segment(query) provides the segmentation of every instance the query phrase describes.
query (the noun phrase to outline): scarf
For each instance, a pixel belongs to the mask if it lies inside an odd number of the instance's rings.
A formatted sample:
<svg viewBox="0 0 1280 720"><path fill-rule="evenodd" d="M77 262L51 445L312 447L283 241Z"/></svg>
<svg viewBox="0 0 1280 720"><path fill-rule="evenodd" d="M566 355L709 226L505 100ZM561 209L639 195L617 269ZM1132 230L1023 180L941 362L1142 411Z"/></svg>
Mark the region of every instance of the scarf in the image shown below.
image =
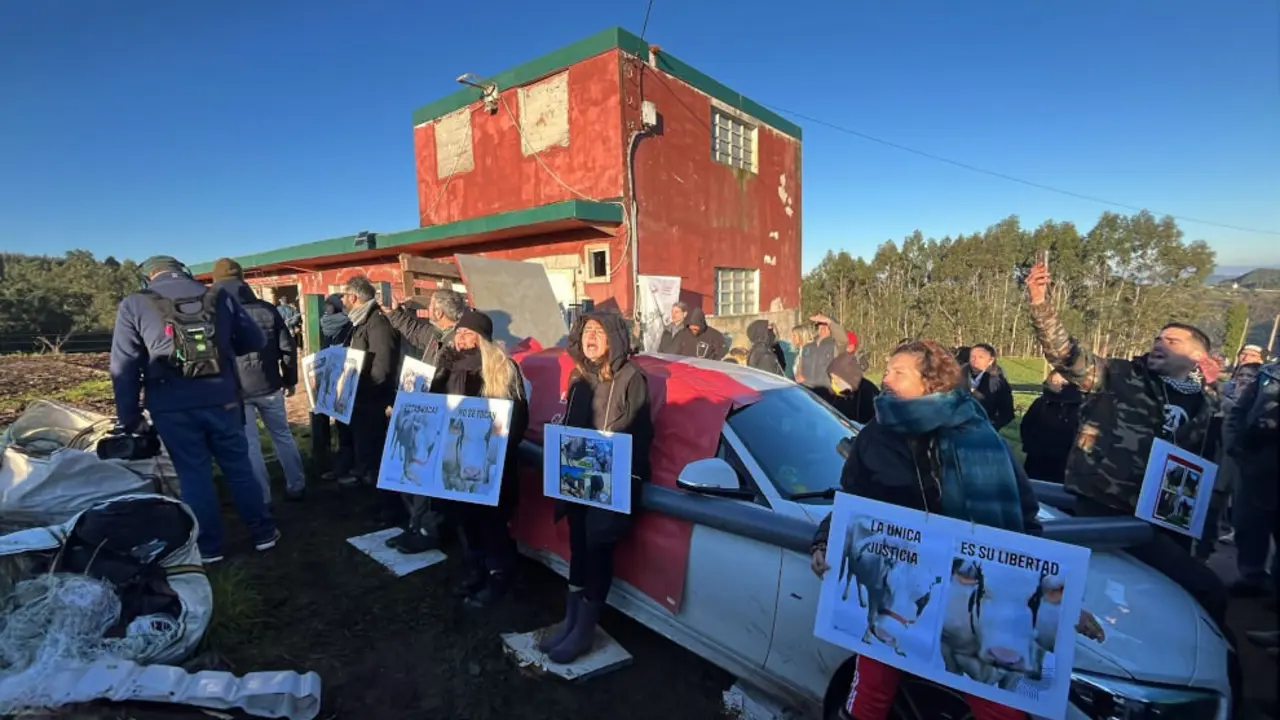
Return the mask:
<svg viewBox="0 0 1280 720"><path fill-rule="evenodd" d="M1180 380L1165 376L1160 376L1161 378L1168 387L1178 393L1186 395L1193 395L1201 392L1204 386L1204 382L1198 371L1193 371L1191 376L1184 380Z"/></svg>
<svg viewBox="0 0 1280 720"><path fill-rule="evenodd" d="M883 393L875 399L876 421L895 433L916 436L936 434L941 468L942 513L950 517L1017 532L1024 530L1021 502L1016 475L1007 446L993 428L977 400L966 390L959 389L911 399L900 399Z"/></svg>
<svg viewBox="0 0 1280 720"><path fill-rule="evenodd" d="M349 314L349 318L354 328L363 324L378 306L377 301L371 300L358 307L352 309Z"/></svg>
<svg viewBox="0 0 1280 720"><path fill-rule="evenodd" d="M435 390L446 394L478 397L482 395L484 388L481 353L478 348L467 350L458 350L454 348L448 348L440 353L438 370L444 377L443 387Z"/></svg>

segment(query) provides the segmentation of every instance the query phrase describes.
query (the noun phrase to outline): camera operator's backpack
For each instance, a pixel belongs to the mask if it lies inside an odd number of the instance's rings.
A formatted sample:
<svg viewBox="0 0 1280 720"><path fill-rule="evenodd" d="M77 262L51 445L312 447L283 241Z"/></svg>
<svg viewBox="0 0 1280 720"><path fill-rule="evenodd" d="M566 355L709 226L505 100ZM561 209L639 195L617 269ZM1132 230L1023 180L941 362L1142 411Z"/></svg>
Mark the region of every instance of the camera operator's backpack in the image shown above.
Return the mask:
<svg viewBox="0 0 1280 720"><path fill-rule="evenodd" d="M174 350L168 361L184 378L192 379L216 377L222 373L222 361L217 340L218 290L209 290L196 297L172 299L165 298L150 290L145 290L140 293L150 301L165 322L166 334L172 339ZM182 309L188 307L199 303L199 311L186 312Z"/></svg>

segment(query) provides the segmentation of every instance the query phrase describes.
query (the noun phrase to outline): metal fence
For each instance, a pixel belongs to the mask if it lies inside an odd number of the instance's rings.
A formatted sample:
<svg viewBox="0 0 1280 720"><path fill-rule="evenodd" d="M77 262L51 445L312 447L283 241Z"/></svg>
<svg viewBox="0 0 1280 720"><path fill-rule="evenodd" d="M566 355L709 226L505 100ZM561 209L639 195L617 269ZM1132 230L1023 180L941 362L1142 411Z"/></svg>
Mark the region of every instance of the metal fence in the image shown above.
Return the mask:
<svg viewBox="0 0 1280 720"><path fill-rule="evenodd" d="M51 350L50 344L57 346L60 336L56 333L36 333L0 333L0 355L9 354L44 352ZM61 351L65 353L97 353L110 351L112 334L110 331L100 331L73 335L61 344Z"/></svg>

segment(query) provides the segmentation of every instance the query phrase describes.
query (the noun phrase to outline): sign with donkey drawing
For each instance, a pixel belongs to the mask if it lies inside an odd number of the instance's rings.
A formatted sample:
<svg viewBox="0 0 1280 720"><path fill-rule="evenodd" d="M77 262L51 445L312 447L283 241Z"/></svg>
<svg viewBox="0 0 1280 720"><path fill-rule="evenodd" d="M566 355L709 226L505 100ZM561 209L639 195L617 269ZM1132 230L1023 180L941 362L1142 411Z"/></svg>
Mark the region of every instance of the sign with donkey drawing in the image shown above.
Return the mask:
<svg viewBox="0 0 1280 720"><path fill-rule="evenodd" d="M304 385L313 412L327 415L344 423L350 423L357 388L365 357L364 351L342 347L330 347L303 358L301 365Z"/></svg>
<svg viewBox="0 0 1280 720"><path fill-rule="evenodd" d="M547 424L544 428L544 496L627 514L631 514L632 460L632 437L627 434L600 431Z"/></svg>
<svg viewBox="0 0 1280 720"><path fill-rule="evenodd" d="M1046 718L1063 718L1066 714L1072 664L1090 554L1088 549L920 512L839 493L833 507L826 562L830 566L822 581L814 635L858 654L963 692Z"/></svg>
<svg viewBox="0 0 1280 720"><path fill-rule="evenodd" d="M435 367L425 362L409 357L403 357L401 366L398 387L399 391L424 393L428 392L436 371Z"/></svg>
<svg viewBox="0 0 1280 720"><path fill-rule="evenodd" d="M1201 536L1206 520L1218 470L1217 465L1157 437L1153 442L1135 511L1136 517L1156 525L1197 538Z"/></svg>
<svg viewBox="0 0 1280 720"><path fill-rule="evenodd" d="M499 502L513 403L507 400L402 391L397 393L377 484L380 489L492 506Z"/></svg>

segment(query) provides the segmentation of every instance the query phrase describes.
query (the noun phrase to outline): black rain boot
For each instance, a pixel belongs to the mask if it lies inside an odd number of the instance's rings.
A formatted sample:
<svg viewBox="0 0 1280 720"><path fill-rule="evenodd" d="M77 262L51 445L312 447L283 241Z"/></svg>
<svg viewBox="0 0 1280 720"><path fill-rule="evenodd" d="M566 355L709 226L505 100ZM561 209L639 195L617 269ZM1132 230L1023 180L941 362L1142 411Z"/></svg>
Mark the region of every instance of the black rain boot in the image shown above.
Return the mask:
<svg viewBox="0 0 1280 720"><path fill-rule="evenodd" d="M454 592L455 597L466 598L480 591L489 580L489 574L483 556L467 553L467 574L462 583L455 587Z"/></svg>
<svg viewBox="0 0 1280 720"><path fill-rule="evenodd" d="M601 609L601 604L589 601L584 598L580 604L578 618L568 636L547 654L551 662L562 665L571 663L592 649L595 637L595 632Z"/></svg>
<svg viewBox="0 0 1280 720"><path fill-rule="evenodd" d="M484 609L504 598L509 588L509 572L502 570L489 571L483 585L479 590L465 598L463 602L465 607L476 610Z"/></svg>
<svg viewBox="0 0 1280 720"><path fill-rule="evenodd" d="M548 633L540 642L538 648L542 653L548 653L564 641L571 632L577 620L582 600L582 591L572 591L567 594L565 618L561 625L552 632Z"/></svg>
<svg viewBox="0 0 1280 720"><path fill-rule="evenodd" d="M438 539L428 533L424 527L414 531L407 531L396 537L395 549L402 554L417 554L438 549L439 545Z"/></svg>

